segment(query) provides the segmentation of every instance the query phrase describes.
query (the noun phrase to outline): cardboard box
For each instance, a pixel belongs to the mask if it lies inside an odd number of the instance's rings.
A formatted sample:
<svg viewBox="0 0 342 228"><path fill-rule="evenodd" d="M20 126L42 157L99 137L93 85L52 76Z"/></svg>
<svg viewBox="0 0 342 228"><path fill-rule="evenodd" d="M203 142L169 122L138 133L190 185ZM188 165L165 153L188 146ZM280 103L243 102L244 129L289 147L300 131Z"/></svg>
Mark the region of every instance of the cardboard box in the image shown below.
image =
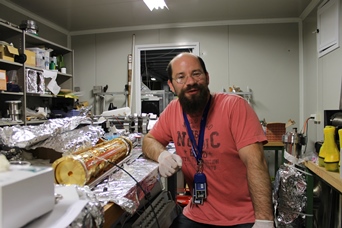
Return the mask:
<svg viewBox="0 0 342 228"><path fill-rule="evenodd" d="M55 204L54 189L54 173L52 167L42 167L28 166L20 168L12 169L8 171L0 173L0 227L22 227L29 222L52 210Z"/></svg>
<svg viewBox="0 0 342 228"><path fill-rule="evenodd" d="M1 59L9 61L14 62L14 59L15 55L19 55L19 53L18 49L12 46L8 45L2 45L1 43L0 48L0 59Z"/></svg>
<svg viewBox="0 0 342 228"><path fill-rule="evenodd" d="M266 126L266 136L268 141L271 142L282 142L282 137L286 132L285 123L268 123Z"/></svg>
<svg viewBox="0 0 342 228"><path fill-rule="evenodd" d="M27 65L32 66L36 66L36 56L35 52L29 50L25 50L25 54L27 58L26 62L24 63Z"/></svg>
<svg viewBox="0 0 342 228"><path fill-rule="evenodd" d="M2 90L6 91L7 89L7 84L6 75L6 71L4 70L0 70L0 90Z"/></svg>

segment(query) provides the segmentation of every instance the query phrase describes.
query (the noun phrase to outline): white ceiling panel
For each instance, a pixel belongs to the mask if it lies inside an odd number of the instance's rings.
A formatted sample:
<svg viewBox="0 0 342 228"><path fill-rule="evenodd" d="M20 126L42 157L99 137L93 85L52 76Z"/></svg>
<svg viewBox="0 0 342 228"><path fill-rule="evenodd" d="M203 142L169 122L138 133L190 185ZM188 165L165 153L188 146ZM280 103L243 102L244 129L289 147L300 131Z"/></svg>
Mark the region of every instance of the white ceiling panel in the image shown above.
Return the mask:
<svg viewBox="0 0 342 228"><path fill-rule="evenodd" d="M208 22L213 21L238 20L270 19L279 18L298 18L305 9L311 2L310 0L165 0L169 9L150 11L142 0L60 0L56 1L42 0L4 0L4 1L27 10L71 32L77 31L123 27L134 26L140 26L175 23Z"/></svg>

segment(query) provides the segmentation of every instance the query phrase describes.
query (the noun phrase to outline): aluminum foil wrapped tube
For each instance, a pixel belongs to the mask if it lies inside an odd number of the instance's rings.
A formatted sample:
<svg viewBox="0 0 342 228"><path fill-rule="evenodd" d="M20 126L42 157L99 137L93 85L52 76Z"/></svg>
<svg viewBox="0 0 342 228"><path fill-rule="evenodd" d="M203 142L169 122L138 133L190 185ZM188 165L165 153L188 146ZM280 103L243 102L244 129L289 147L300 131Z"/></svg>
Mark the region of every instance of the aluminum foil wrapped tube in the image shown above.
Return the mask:
<svg viewBox="0 0 342 228"><path fill-rule="evenodd" d="M159 176L158 167L158 163L149 159L144 158L140 149L134 148L130 155L129 162L125 162L122 167L126 172L121 169L118 169L110 175L101 183L95 186L92 190L96 195L98 200L105 206L108 202L113 202L129 213L133 215L141 205L140 202L145 198L145 193L150 193L154 189L162 189L161 183L158 177ZM126 174L127 171L130 175Z"/></svg>
<svg viewBox="0 0 342 228"><path fill-rule="evenodd" d="M305 174L294 167L282 165L279 169L277 173L276 178L274 185L273 199L275 207L276 214L276 218L278 225L277 227L284 227L289 228L302 227L304 222L307 197L306 196L306 192L307 186Z"/></svg>
<svg viewBox="0 0 342 228"><path fill-rule="evenodd" d="M53 150L57 152L63 153L66 155L73 154L73 152L83 149L90 148L96 145L100 137L104 135L104 131L101 126L93 125L86 125L73 130L65 132L49 138L34 145L29 149L44 148L48 148Z"/></svg>
<svg viewBox="0 0 342 228"><path fill-rule="evenodd" d="M36 126L35 125L19 126L21 125L13 126L7 126L0 129L0 143L9 147L15 147L28 149L32 146L42 141L55 136L62 133L76 129L83 121L87 120L87 117L76 116L70 117L58 119L51 119L44 123Z"/></svg>
<svg viewBox="0 0 342 228"><path fill-rule="evenodd" d="M63 157L55 161L52 165L54 169L55 175L55 182L58 184L72 185L73 184L77 185L82 186L88 183L95 178L109 166L113 166L109 163L117 163L129 155L132 149L132 142L128 138L124 137L120 137L112 140L101 143L92 148L76 152L74 154Z"/></svg>

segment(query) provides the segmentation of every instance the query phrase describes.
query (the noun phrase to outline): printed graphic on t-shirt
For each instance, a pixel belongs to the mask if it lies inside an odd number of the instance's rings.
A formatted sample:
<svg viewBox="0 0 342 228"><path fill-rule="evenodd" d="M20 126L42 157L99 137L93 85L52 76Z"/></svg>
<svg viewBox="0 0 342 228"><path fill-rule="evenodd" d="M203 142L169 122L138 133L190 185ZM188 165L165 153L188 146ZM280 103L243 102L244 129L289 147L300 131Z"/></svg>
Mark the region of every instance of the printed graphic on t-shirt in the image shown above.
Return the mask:
<svg viewBox="0 0 342 228"><path fill-rule="evenodd" d="M219 161L219 154L214 155L212 152L216 149L220 148L219 133L216 131L206 133L207 138L204 138L204 140L202 154L202 158L204 162L204 167L207 169L216 170L218 169ZM177 131L177 138L175 141L175 145L183 148L184 156L181 155L182 159L185 164L194 166L196 159L192 151L192 144L190 139L186 131ZM198 144L198 141L199 131L193 129L193 133L196 141Z"/></svg>

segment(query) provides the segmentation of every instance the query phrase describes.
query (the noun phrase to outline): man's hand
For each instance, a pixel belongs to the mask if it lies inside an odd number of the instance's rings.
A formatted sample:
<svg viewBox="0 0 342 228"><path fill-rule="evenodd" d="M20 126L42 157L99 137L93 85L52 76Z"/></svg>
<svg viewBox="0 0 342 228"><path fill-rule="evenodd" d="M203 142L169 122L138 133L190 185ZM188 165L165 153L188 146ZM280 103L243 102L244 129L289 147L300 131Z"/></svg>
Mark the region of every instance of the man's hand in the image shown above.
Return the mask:
<svg viewBox="0 0 342 228"><path fill-rule="evenodd" d="M172 154L169 152L165 150L159 155L158 159L159 165L159 172L161 176L166 177L172 176L173 174L179 170L182 166L182 160L180 156L176 154Z"/></svg>
<svg viewBox="0 0 342 228"><path fill-rule="evenodd" d="M274 223L273 221L265 220L255 220L255 222L252 228L274 228Z"/></svg>

